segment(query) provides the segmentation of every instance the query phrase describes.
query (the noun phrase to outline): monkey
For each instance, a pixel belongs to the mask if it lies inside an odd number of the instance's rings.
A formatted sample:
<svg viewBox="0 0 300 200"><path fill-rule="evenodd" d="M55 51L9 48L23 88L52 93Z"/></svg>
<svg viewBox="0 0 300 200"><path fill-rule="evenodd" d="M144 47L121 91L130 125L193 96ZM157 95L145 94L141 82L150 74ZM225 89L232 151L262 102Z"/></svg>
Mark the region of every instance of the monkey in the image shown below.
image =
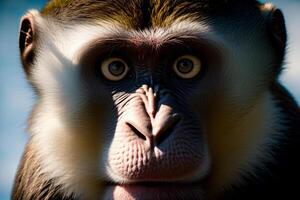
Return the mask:
<svg viewBox="0 0 300 200"><path fill-rule="evenodd" d="M264 3L254 0L110 0L51 0L40 10L31 10L21 18L19 43L21 59L25 74L37 97L28 121L29 140L25 148L16 176L12 194L13 200L46 199L113 199L117 200L178 199L222 200L227 199L299 199L299 183L300 115L299 108L295 100L278 80L283 69L287 40L287 34L283 13L271 3Z"/></svg>

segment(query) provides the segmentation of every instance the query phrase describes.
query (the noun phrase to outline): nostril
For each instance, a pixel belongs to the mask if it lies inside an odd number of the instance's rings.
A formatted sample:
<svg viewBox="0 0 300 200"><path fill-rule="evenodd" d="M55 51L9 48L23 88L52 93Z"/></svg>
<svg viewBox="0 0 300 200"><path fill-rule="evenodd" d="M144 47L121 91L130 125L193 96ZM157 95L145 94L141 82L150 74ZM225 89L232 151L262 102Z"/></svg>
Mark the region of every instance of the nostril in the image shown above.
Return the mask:
<svg viewBox="0 0 300 200"><path fill-rule="evenodd" d="M161 125L161 127L158 131L155 136L155 140L157 145L161 144L164 141L170 136L179 122L180 122L182 118L179 114L175 114L171 116Z"/></svg>
<svg viewBox="0 0 300 200"><path fill-rule="evenodd" d="M147 140L146 136L139 131L136 127L131 124L127 122L126 124L130 127L130 128L139 138L143 140Z"/></svg>

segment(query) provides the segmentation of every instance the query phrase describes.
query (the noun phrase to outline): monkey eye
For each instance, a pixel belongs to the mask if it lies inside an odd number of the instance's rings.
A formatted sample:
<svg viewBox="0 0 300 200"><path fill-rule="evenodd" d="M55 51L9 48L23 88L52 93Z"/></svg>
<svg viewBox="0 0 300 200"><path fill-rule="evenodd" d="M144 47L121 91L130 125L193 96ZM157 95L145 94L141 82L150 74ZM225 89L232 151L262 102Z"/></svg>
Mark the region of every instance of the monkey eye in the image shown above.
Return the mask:
<svg viewBox="0 0 300 200"><path fill-rule="evenodd" d="M190 55L186 55L182 56L177 59L176 60L173 66L173 69L178 76L182 78L187 79L193 78L197 75L198 75L201 70L201 62L197 57Z"/></svg>
<svg viewBox="0 0 300 200"><path fill-rule="evenodd" d="M129 70L129 68L125 61L119 58L108 58L102 62L101 67L102 74L109 80L114 81L119 81L123 79L127 74Z"/></svg>

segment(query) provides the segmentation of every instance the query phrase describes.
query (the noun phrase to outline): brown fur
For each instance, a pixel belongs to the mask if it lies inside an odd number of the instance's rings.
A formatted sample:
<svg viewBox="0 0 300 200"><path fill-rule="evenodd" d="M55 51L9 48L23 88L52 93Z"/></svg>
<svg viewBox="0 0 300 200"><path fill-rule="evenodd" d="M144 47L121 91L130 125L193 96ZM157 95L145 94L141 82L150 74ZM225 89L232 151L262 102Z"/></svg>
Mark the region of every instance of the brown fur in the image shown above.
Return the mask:
<svg viewBox="0 0 300 200"><path fill-rule="evenodd" d="M15 184L14 186L12 199L17 200L41 200L58 199L62 199L66 200L68 199L72 199L72 197L68 197L64 195L64 194L60 192L60 185L55 185L53 180L49 180L45 174L41 170L40 163L37 157L32 143L28 143L21 161L18 172L16 176Z"/></svg>
<svg viewBox="0 0 300 200"><path fill-rule="evenodd" d="M182 18L196 18L205 17L206 13L211 13L219 10L223 10L239 4L247 4L256 5L258 1L252 0L246 0L242 1L236 0L191 0L187 1L171 0L133 0L129 1L125 0L109 0L111 1L101 0L97 1L91 0L69 0L65 1L61 0L52 0L46 5L42 11L42 15L53 17L60 21L79 21L104 20L113 20L123 25L128 28L135 29L140 29L159 26L162 27L169 26L175 19Z"/></svg>

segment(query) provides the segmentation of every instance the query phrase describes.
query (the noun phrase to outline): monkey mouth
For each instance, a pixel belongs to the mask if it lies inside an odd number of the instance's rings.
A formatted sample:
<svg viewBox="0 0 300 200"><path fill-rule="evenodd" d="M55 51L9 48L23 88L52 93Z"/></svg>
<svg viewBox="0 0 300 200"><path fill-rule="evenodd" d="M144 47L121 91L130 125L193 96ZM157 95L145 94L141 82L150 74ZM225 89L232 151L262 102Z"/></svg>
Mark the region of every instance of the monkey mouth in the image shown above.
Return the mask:
<svg viewBox="0 0 300 200"><path fill-rule="evenodd" d="M113 199L118 200L155 200L164 199L168 200L177 199L202 199L204 195L203 188L208 177L210 173L210 163L207 159L202 159L200 164L197 164L198 168L190 171L186 167L183 171L179 171L174 168L168 168L169 174L165 175L164 172L160 170L150 176L150 174L145 174L141 173L138 177L132 176L116 176L110 180L113 182L106 183L103 192L105 200ZM184 171L186 173L181 174Z"/></svg>
<svg viewBox="0 0 300 200"><path fill-rule="evenodd" d="M158 182L141 182L143 183L125 184L107 184L105 190L103 199L108 200L108 199L123 200L132 200L136 199L140 200L144 200L169 199L198 199L202 198L203 194L202 185L200 182L186 183L159 182Z"/></svg>

